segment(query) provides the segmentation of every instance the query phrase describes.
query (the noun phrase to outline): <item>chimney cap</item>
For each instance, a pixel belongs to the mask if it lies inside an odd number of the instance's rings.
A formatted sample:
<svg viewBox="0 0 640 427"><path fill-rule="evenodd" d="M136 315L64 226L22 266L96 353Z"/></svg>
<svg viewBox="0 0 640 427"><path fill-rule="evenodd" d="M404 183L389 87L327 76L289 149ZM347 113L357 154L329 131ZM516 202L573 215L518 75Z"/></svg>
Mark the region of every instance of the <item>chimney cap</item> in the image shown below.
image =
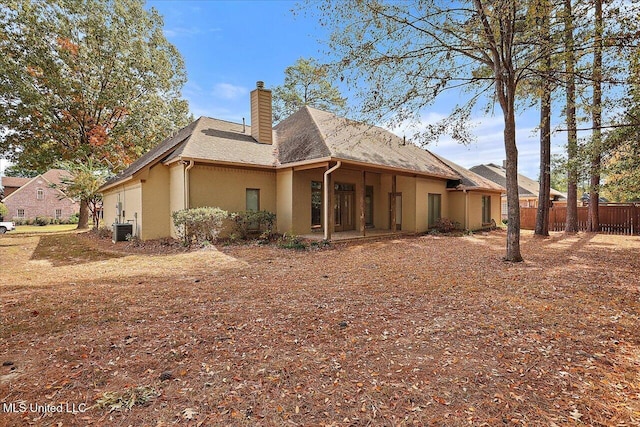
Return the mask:
<svg viewBox="0 0 640 427"><path fill-rule="evenodd" d="M256 87L259 89L264 89L264 82L262 81L257 81L256 83Z"/></svg>

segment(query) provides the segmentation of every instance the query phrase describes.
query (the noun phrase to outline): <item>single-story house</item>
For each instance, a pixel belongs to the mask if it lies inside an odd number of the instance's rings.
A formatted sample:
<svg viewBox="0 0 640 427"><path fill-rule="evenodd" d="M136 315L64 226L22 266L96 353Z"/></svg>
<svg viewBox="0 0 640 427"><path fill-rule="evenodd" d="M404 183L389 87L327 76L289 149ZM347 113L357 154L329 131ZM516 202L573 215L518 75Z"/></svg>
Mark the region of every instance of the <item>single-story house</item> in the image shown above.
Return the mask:
<svg viewBox="0 0 640 427"><path fill-rule="evenodd" d="M9 212L7 217L17 222L34 220L38 217L50 218L65 221L79 212L79 203L65 195L60 188L62 177L69 176L68 172L60 169L52 169L33 178L2 177L1 182L4 188L5 196L2 202L7 208Z"/></svg>
<svg viewBox="0 0 640 427"><path fill-rule="evenodd" d="M525 208L537 208L539 196L539 182L518 173L519 206ZM469 170L497 184L506 188L506 170L504 166L500 166L492 163L472 166ZM550 200L553 206L566 206L567 200L566 194L552 188L550 190ZM503 193L501 201L501 215L502 219L506 219L508 215L506 193Z"/></svg>
<svg viewBox="0 0 640 427"><path fill-rule="evenodd" d="M439 218L447 218L470 230L485 228L500 216L500 196L504 188L430 152L420 148L381 128L349 120L321 110L305 107L273 127L272 122L271 92L260 83L251 93L251 126L205 117L201 117L152 149L103 186L104 219L107 224L128 222L133 224L134 234L145 240L176 235L171 216L172 212L187 208L207 206L218 207L228 211L265 210L276 213L278 232L302 235L317 232L330 240L333 233L348 231L365 234L367 229L414 232L423 232L434 226Z"/></svg>

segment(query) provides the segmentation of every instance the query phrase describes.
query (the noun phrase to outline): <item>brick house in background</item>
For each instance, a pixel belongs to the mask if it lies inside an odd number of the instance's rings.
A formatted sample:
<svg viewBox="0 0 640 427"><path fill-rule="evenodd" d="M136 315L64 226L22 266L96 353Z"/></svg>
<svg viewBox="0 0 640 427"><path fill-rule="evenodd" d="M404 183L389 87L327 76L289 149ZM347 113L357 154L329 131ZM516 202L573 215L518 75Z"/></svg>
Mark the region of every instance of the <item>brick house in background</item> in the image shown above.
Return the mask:
<svg viewBox="0 0 640 427"><path fill-rule="evenodd" d="M27 183L31 180L31 178L15 177L1 177L0 182L2 189L0 192L0 201L7 197L11 194Z"/></svg>
<svg viewBox="0 0 640 427"><path fill-rule="evenodd" d="M31 221L38 217L43 217L66 221L73 215L79 213L79 203L69 198L58 188L53 187L61 185L61 180L68 172L58 169L52 169L45 173L32 178L2 177L0 182L4 189L4 198L2 202L7 208L9 213L6 219L17 221Z"/></svg>

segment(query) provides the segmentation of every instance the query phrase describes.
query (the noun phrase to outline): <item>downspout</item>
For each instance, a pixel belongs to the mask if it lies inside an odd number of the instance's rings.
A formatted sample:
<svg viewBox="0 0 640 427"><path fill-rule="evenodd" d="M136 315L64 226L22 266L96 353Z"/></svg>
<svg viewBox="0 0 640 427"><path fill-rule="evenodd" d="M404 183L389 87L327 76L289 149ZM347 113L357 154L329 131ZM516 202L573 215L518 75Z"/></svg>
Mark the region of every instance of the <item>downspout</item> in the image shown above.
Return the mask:
<svg viewBox="0 0 640 427"><path fill-rule="evenodd" d="M338 160L336 165L324 172L323 182L324 192L324 239L329 240L330 231L329 230L329 222L331 208L329 207L329 203L330 195L329 191L333 191L333 189L329 189L329 175L336 170L341 167L341 161Z"/></svg>
<svg viewBox="0 0 640 427"><path fill-rule="evenodd" d="M185 169L184 172L184 209L189 209L189 205L190 201L189 194L190 189L189 182L190 182L189 177L189 172L195 165L194 161L193 160L189 160L188 165ZM183 164L187 164L185 161Z"/></svg>

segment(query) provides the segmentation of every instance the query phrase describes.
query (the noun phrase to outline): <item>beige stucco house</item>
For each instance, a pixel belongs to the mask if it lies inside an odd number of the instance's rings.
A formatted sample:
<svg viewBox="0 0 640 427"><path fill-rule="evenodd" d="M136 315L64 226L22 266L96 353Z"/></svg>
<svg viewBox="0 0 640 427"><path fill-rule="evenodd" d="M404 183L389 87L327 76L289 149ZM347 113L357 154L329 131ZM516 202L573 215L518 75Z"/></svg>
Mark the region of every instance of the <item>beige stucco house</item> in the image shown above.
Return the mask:
<svg viewBox="0 0 640 427"><path fill-rule="evenodd" d="M500 195L504 188L410 143L383 129L338 117L331 113L305 107L272 128L271 92L259 85L251 94L251 126L202 117L152 149L119 175L103 186L105 223L110 224L120 222L133 222L134 233L144 240L175 235L170 213L189 207L213 206L230 211L265 210L276 213L278 232L301 234L319 233L329 240L337 233L347 231L366 234L369 229L410 232L425 232L439 219L445 217L457 222L465 229L481 229L500 217Z"/></svg>

